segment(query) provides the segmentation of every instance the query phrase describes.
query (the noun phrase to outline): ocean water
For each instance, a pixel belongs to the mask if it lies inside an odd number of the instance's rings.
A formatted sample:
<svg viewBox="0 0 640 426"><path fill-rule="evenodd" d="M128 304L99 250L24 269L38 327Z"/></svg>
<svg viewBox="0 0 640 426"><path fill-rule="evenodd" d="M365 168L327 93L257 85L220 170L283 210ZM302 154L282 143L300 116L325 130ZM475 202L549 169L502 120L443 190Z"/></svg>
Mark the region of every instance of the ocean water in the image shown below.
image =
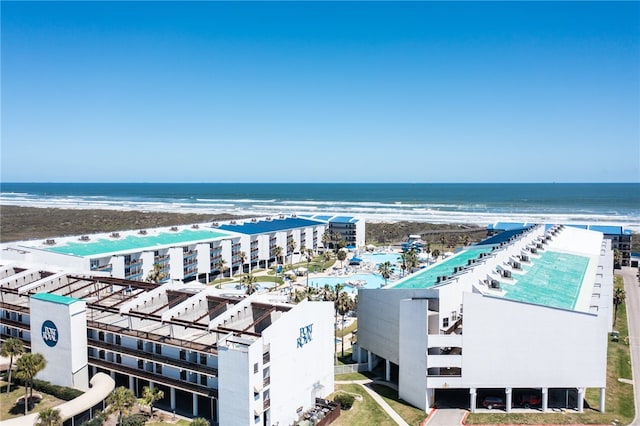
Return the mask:
<svg viewBox="0 0 640 426"><path fill-rule="evenodd" d="M343 183L67 183L4 183L0 184L0 205L71 208L85 209L89 208L217 214L226 213L242 215L313 214L334 214L359 215L370 221L391 222L405 220L438 223L470 223L484 225L500 221L601 224L622 226L640 232L640 183L447 184L403 183Z"/></svg>

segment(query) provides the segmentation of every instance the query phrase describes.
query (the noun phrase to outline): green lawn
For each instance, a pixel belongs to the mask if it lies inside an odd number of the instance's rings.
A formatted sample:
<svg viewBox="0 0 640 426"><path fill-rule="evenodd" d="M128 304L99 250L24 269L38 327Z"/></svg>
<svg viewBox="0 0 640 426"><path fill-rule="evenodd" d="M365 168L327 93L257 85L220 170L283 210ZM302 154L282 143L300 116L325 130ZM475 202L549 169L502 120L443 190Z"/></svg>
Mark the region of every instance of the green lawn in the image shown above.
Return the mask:
<svg viewBox="0 0 640 426"><path fill-rule="evenodd" d="M410 425L414 426L414 425L418 426L426 419L427 415L423 410L414 407L399 398L396 390L386 386L378 384L371 384L372 389L376 391L391 407L395 411Z"/></svg>
<svg viewBox="0 0 640 426"><path fill-rule="evenodd" d="M11 392L7 394L6 391L6 387L7 383L4 381L0 381L0 421L7 420L13 418L19 417L24 415L24 406L16 406L17 399L24 396L25 392L24 387L13 386ZM29 414L38 412L45 408L54 407L65 402L65 401L59 399L41 392L34 391L34 394L39 394L43 397L41 401L35 405L33 409L29 411Z"/></svg>
<svg viewBox="0 0 640 426"><path fill-rule="evenodd" d="M345 391L352 394L360 395L361 400L357 399L351 409L341 411L340 417L331 425L342 426L363 426L376 425L383 426L387 425L391 426L396 424L386 413L369 395L360 385L352 384L347 384L343 385L336 385L336 392L341 391ZM329 399L333 399L334 394L330 395Z"/></svg>
<svg viewBox="0 0 640 426"><path fill-rule="evenodd" d="M599 389L587 389L585 397L586 401L584 413L550 413L530 414L482 413L470 414L467 418L466 424L513 424L532 425L555 424L606 424L629 425L634 417L633 385L618 382L618 378L631 379L631 368L629 348L625 338L629 336L625 304L619 306L617 318L614 328L620 332L619 343L609 341L608 350L607 382L605 406L605 414L596 410L599 406ZM624 287L621 276L615 276L615 287Z"/></svg>

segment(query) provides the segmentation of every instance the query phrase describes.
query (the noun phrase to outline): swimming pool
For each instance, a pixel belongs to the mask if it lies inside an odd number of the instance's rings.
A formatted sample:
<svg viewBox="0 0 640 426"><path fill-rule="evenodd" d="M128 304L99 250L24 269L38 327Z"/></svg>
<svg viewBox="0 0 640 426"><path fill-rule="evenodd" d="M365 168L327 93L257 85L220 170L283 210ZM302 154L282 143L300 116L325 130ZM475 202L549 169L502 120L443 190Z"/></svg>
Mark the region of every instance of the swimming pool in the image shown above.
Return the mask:
<svg viewBox="0 0 640 426"><path fill-rule="evenodd" d="M385 282L381 275L375 274L355 274L350 276L330 277L321 277L309 278L309 286L320 288L324 287L326 285L333 287L337 284L344 284L352 289L352 293L357 292L358 287L348 284L351 283L363 280L364 284L361 288L372 289L384 286Z"/></svg>
<svg viewBox="0 0 640 426"><path fill-rule="evenodd" d="M64 254L79 256L92 256L124 251L134 251L146 248L165 247L174 244L182 244L194 242L211 240L227 236L227 233L205 229L196 230L186 229L179 231L160 232L153 235L128 235L121 238L109 238L105 237L85 242L80 242L70 241L59 246L47 247L46 250Z"/></svg>
<svg viewBox="0 0 640 426"><path fill-rule="evenodd" d="M362 253L357 256L364 262L369 263L376 265L389 261L393 265L394 265L401 261L400 254L396 253Z"/></svg>

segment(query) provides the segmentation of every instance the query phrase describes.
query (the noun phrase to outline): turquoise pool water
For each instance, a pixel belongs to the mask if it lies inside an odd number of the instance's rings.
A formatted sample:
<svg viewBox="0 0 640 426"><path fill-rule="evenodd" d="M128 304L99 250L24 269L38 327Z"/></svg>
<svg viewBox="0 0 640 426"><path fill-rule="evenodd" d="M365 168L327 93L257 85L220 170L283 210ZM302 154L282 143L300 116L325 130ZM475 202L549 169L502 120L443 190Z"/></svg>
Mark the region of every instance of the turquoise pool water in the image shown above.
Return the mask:
<svg viewBox="0 0 640 426"><path fill-rule="evenodd" d="M394 265L401 261L400 254L396 253L363 253L356 256L363 260L363 262L370 263L377 265L389 261L393 265Z"/></svg>
<svg viewBox="0 0 640 426"><path fill-rule="evenodd" d="M438 276L448 275L452 275L455 267L460 266L466 266L468 260L476 258L482 253L487 253L492 251L492 247L473 248L467 249L428 268L413 274L406 278L401 280L396 284L391 287L399 289L420 288L429 288L435 285Z"/></svg>
<svg viewBox="0 0 640 426"><path fill-rule="evenodd" d="M502 281L501 286L505 293L505 298L513 300L566 309L574 309L579 295L584 277L589 261L588 257L550 251L541 252L540 258L534 259L531 266L523 265L524 275L514 275L515 280L513 284Z"/></svg>
<svg viewBox="0 0 640 426"><path fill-rule="evenodd" d="M165 246L205 240L210 240L229 235L223 232L211 230L197 230L185 229L185 230L174 232L173 231L162 233L158 235L130 235L120 238L105 238L94 240L87 242L70 242L59 246L47 247L46 250L59 253L80 256L92 256L112 253L121 251L146 249L151 250L155 247Z"/></svg>
<svg viewBox="0 0 640 426"><path fill-rule="evenodd" d="M365 282L362 288L372 289L373 288L379 288L386 283L385 282L381 275L373 274L356 274L351 276L333 277L325 277L309 278L309 286L321 288L327 284L333 287L338 283L347 285L353 289L353 291L357 291L357 288L348 284L348 282L361 280ZM306 283L306 281L298 281L298 283Z"/></svg>

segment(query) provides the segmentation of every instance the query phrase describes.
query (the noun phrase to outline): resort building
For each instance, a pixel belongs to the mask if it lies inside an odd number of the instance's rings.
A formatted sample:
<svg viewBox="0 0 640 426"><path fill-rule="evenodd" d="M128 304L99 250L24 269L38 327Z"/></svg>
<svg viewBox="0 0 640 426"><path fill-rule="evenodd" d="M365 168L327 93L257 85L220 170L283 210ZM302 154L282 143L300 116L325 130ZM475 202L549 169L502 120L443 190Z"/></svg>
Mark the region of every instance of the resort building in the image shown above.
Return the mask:
<svg viewBox="0 0 640 426"><path fill-rule="evenodd" d="M600 232L603 234L604 238L610 240L612 250L618 250L620 254L620 266L631 266L631 245L633 232L620 226L596 225L566 224L568 226ZM492 235L509 230L518 229L532 224L512 222L498 222L487 226L488 235Z"/></svg>
<svg viewBox="0 0 640 426"><path fill-rule="evenodd" d="M59 268L67 272L89 273L130 280L144 281L157 267L164 277L162 281L167 282L171 280L209 282L220 274L230 275L251 271L254 267L265 268L288 257L292 262L300 259L302 249L318 250L324 231L331 223L313 219L279 216L280 217L181 226L49 239L42 241L27 241L2 244L0 259L27 262ZM279 246L281 255L277 256Z"/></svg>
<svg viewBox="0 0 640 426"><path fill-rule="evenodd" d="M544 411L554 408L571 408L582 412L585 388L598 388L600 393L599 409L604 412L608 333L612 327L613 259L610 239L604 238L603 233L577 227L530 225L502 232L381 289L363 289L358 292L358 346L353 352L360 362L367 362L369 370L379 369L388 379L398 383L399 397L424 410L451 399L474 412L478 409L504 408L508 411L534 406Z"/></svg>
<svg viewBox="0 0 640 426"><path fill-rule="evenodd" d="M308 218L321 221L327 223L327 230L331 233L336 235L347 243L347 247L354 248L360 248L365 246L366 225L364 220L356 217L346 216L341 216L315 215ZM334 249L333 242L329 242L329 246L324 249Z"/></svg>
<svg viewBox="0 0 640 426"><path fill-rule="evenodd" d="M262 425L293 424L302 412L314 407L317 398L324 398L334 390L333 373L334 323L332 302L303 302L296 305L286 304L286 296L269 293L248 296L231 294L197 283L170 282L162 285L102 276L94 276L45 270L4 261L0 267L0 338L20 338L27 348L44 355L48 365L37 377L54 383L86 390L90 379L100 372L110 375L118 386L128 387L140 398L144 386L160 388L166 396L155 405L165 410L190 417L204 417L215 425Z"/></svg>

